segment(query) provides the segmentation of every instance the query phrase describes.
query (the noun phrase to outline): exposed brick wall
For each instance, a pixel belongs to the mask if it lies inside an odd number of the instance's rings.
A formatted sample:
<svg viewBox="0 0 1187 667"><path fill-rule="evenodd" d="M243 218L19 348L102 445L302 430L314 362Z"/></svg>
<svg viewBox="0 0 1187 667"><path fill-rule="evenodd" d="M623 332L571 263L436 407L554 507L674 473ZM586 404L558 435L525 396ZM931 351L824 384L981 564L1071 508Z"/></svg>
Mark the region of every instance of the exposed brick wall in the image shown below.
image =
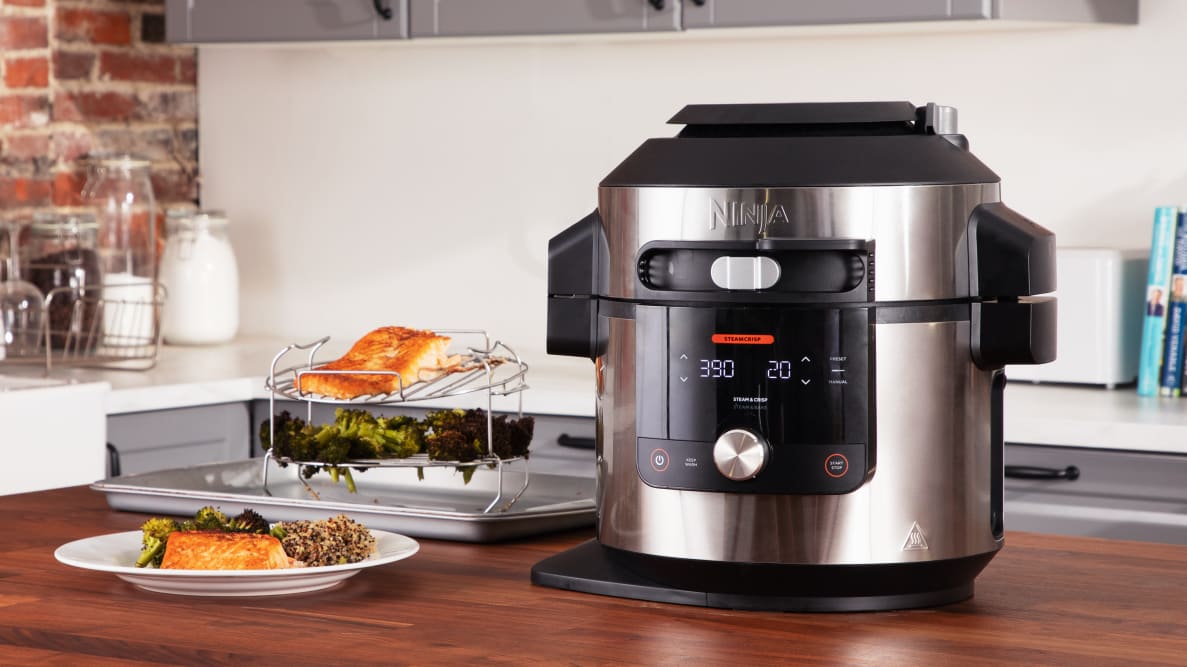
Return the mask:
<svg viewBox="0 0 1187 667"><path fill-rule="evenodd" d="M197 202L197 158L196 49L164 44L164 0L0 0L0 219L26 219L37 210L79 208L87 157L128 152L150 159L159 218L167 206Z"/></svg>

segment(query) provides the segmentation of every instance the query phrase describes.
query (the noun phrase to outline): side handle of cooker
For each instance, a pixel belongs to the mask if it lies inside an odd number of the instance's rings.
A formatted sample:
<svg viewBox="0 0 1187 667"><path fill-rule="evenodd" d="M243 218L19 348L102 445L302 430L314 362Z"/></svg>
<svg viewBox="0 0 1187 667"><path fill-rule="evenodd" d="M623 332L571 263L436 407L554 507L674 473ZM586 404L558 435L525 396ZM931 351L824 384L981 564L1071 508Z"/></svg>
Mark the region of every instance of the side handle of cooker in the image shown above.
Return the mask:
<svg viewBox="0 0 1187 667"><path fill-rule="evenodd" d="M1054 361L1056 354L1056 299L1051 296L1040 296L1056 290L1056 247L1054 234L999 202L978 205L970 216L968 232L969 246L970 292L974 299L971 308L971 345L973 360L981 369L996 369L1008 364L1040 364Z"/></svg>
<svg viewBox="0 0 1187 667"><path fill-rule="evenodd" d="M549 354L582 357L594 359L605 352L608 335L608 324L598 316L599 296L606 294L608 287L608 244L599 212L595 210L553 238L549 240L547 326L546 349Z"/></svg>

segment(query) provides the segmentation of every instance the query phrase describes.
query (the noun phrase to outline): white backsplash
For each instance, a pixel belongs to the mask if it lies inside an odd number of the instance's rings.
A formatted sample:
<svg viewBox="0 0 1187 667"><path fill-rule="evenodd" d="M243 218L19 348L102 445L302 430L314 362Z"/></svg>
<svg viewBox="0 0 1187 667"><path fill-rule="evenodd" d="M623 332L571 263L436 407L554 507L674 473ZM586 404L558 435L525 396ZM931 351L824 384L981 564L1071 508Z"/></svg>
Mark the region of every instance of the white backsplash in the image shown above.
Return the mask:
<svg viewBox="0 0 1187 667"><path fill-rule="evenodd" d="M242 273L242 332L311 339L324 334L351 339L380 324L488 328L535 360L544 357L547 239L594 208L597 182L645 138L674 134L666 119L687 103L874 100L932 101L957 107L973 151L1003 178L1003 201L1058 233L1061 245L1146 246L1154 205L1187 201L1187 88L1180 79L1187 2L1146 0L1138 27L1065 27L1009 31L870 32L863 34L733 32L717 40L691 37L486 40L419 43L202 47L200 54L200 144L203 206L227 209Z"/></svg>

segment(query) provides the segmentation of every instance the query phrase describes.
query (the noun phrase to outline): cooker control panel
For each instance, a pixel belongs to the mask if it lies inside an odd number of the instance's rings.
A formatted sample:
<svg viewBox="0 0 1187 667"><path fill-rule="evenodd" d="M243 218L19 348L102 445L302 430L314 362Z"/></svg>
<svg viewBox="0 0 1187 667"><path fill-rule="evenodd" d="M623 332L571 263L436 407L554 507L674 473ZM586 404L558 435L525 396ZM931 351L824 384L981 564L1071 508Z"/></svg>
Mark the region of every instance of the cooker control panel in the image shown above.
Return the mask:
<svg viewBox="0 0 1187 667"><path fill-rule="evenodd" d="M662 488L749 493L845 494L861 486L873 467L872 360L874 341L869 307L816 306L758 307L641 306L636 309L638 394L637 400L637 469L645 483Z"/></svg>

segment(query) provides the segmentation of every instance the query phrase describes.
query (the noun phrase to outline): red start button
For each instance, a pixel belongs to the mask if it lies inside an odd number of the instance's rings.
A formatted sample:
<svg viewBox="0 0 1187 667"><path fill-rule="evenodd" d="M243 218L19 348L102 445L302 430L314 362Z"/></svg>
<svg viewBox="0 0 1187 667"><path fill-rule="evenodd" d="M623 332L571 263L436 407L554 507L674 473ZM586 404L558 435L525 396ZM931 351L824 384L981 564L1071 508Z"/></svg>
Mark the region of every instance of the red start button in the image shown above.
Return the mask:
<svg viewBox="0 0 1187 667"><path fill-rule="evenodd" d="M825 471L830 477L837 478L843 477L847 474L849 465L847 459L843 454L835 453L828 456L825 461Z"/></svg>

